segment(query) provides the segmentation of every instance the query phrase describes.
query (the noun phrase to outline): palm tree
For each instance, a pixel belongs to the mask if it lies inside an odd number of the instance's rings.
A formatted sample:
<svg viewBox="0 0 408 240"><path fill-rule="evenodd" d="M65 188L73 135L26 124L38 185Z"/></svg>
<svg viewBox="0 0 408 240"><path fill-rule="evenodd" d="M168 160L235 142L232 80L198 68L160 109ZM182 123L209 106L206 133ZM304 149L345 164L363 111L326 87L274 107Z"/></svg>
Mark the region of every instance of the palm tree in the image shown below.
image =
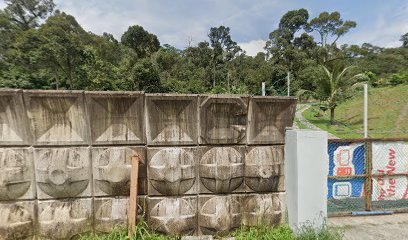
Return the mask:
<svg viewBox="0 0 408 240"><path fill-rule="evenodd" d="M352 68L352 66L344 67L344 68L338 65L334 66L331 72L327 67L322 65L322 67L324 74L318 81L315 91L305 90L303 89L299 90L297 94L300 96L304 96L308 98L313 97L322 101L326 103L327 107L330 111L330 125L334 124L335 110L339 102L343 100L348 96L355 86L355 80L362 80L364 76L360 76L363 74L358 74L351 77L348 77L346 73Z"/></svg>
<svg viewBox="0 0 408 240"><path fill-rule="evenodd" d="M326 66L322 66L326 75L325 76L324 81L322 81L318 87L321 91L320 93L323 98L326 102L330 111L330 122L331 126L334 123L335 109L337 106L339 101L343 99L347 90L348 90L352 87L351 81L354 77L350 78L346 78L346 73L351 67L351 66L343 68L343 69L335 67L331 72Z"/></svg>

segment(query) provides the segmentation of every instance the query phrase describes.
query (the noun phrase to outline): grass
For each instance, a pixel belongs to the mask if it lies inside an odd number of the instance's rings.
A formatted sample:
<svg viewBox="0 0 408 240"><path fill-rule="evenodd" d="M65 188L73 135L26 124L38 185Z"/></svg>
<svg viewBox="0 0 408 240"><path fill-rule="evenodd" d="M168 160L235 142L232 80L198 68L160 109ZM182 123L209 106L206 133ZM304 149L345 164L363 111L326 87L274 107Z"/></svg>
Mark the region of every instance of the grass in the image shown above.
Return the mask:
<svg viewBox="0 0 408 240"><path fill-rule="evenodd" d="M408 85L399 85L394 87L373 88L369 89L368 120L369 136L374 138L399 137L408 137ZM325 130L340 138L361 138L363 135L363 95L361 93L338 106L335 111L335 119L337 124L329 127L329 111L323 112L316 106L314 106L304 112L303 116L313 124L324 130Z"/></svg>
<svg viewBox="0 0 408 240"><path fill-rule="evenodd" d="M294 120L296 124L299 129L309 129L300 121L299 120L299 119L295 117Z"/></svg>
<svg viewBox="0 0 408 240"><path fill-rule="evenodd" d="M299 229L299 233L297 235L286 225L282 225L278 227L272 227L264 225L253 227L241 227L230 234L230 237L233 237L237 240L250 240L254 239L261 240L341 240L342 236L339 231L328 228L325 224L321 229L316 229L309 225L305 225ZM147 240L173 240L180 239L180 237L171 237L158 234L149 229L147 225L144 221L138 223L136 235L130 239L128 238L126 229L122 228L115 228L110 234L100 234L96 235L92 234L88 234L80 236L79 240Z"/></svg>
<svg viewBox="0 0 408 240"><path fill-rule="evenodd" d="M136 235L131 238L128 237L128 232L126 228L121 227L117 227L113 229L113 231L108 234L94 234L90 233L80 236L79 240L140 240L173 240L180 239L177 237L170 237L162 235L156 233L150 229L145 221L142 220L138 222L136 230Z"/></svg>
<svg viewBox="0 0 408 240"><path fill-rule="evenodd" d="M302 113L303 117L309 121L309 122L323 130L324 130L334 135L339 138L345 138L349 139L362 138L363 134L358 132L359 130L346 125L347 124L342 124L337 122L337 124L331 125L329 123L330 118L326 110L326 112L321 111L318 106L313 106L308 109Z"/></svg>

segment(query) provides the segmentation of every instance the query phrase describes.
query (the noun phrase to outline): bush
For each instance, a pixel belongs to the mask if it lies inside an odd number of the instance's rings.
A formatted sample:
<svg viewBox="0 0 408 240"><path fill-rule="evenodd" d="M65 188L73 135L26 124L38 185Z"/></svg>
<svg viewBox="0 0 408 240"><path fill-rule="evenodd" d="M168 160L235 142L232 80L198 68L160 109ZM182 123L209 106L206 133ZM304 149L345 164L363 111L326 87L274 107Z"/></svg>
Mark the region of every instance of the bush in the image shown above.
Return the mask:
<svg viewBox="0 0 408 240"><path fill-rule="evenodd" d="M242 226L229 235L233 237L237 240L254 240L252 239L261 240L341 240L343 237L341 233L335 230L328 228L325 224L322 228L316 229L311 225L305 225L299 229L299 233L297 235L286 225L282 225L277 227L273 227L266 225L258 225L260 226L248 227ZM135 236L130 239L128 238L127 229L123 228L115 228L110 234L96 234L98 235L90 234L80 236L80 240L154 240L173 240L180 239L180 237L170 237L158 234L151 230L144 221L140 221L137 226L137 231Z"/></svg>
<svg viewBox="0 0 408 240"><path fill-rule="evenodd" d="M253 239L266 240L295 240L296 238L294 234L290 228L288 226L284 225L274 228L271 227L266 225L263 225L254 227L245 228L247 227L242 227L238 230L232 233L232 236L236 238L236 240L249 240Z"/></svg>
<svg viewBox="0 0 408 240"><path fill-rule="evenodd" d="M304 224L299 230L299 231L298 235L296 239L299 240L339 240L343 239L343 234L337 230L332 229L330 228L325 224L320 228L316 228L311 224Z"/></svg>

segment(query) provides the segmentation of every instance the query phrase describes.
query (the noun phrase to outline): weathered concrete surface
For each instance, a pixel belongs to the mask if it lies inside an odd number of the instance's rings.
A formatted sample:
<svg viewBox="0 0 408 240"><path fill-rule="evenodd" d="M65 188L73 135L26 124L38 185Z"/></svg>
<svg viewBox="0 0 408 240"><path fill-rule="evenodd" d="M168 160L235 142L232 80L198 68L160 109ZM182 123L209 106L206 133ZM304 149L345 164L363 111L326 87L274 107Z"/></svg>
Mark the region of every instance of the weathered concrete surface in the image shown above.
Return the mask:
<svg viewBox="0 0 408 240"><path fill-rule="evenodd" d="M144 94L141 92L85 92L90 123L92 140L93 144L119 144L123 143L128 144L142 144L145 142L144 125Z"/></svg>
<svg viewBox="0 0 408 240"><path fill-rule="evenodd" d="M190 95L146 94L146 113L147 141L149 145L167 145L172 144L176 145L195 144L197 143L197 107L198 95Z"/></svg>
<svg viewBox="0 0 408 240"><path fill-rule="evenodd" d="M140 156L138 180L138 195L144 195L147 191L147 177L145 160L146 158L145 147L127 147L96 147L92 148L93 175L94 181L94 196L129 196L130 184L131 160L131 156L138 155Z"/></svg>
<svg viewBox="0 0 408 240"><path fill-rule="evenodd" d="M36 182L37 182L38 198L40 199L59 198L78 197L91 196L91 175L90 152L88 147L72 147L70 148L39 148L35 149Z"/></svg>
<svg viewBox="0 0 408 240"><path fill-rule="evenodd" d="M122 228L126 228L128 223L129 197L118 197L114 198L94 198L95 220L95 231L104 233L108 233L112 231L115 227ZM140 219L145 216L145 206L146 196L139 196L137 199L137 218Z"/></svg>
<svg viewBox="0 0 408 240"><path fill-rule="evenodd" d="M240 197L237 195L224 195L220 196L210 195L201 195L198 199L198 218L199 234L210 235L219 234L223 234L227 233L232 230L239 227L241 223L241 206Z"/></svg>
<svg viewBox="0 0 408 240"><path fill-rule="evenodd" d="M0 239L32 239L35 233L35 224L34 201L24 201L26 202L8 203L0 203Z"/></svg>
<svg viewBox="0 0 408 240"><path fill-rule="evenodd" d="M30 148L0 148L0 200L34 199L36 198L35 191L34 168L33 164L32 149Z"/></svg>
<svg viewBox="0 0 408 240"><path fill-rule="evenodd" d="M185 236L181 237L181 240L212 240L214 239L212 235L204 235L202 236Z"/></svg>
<svg viewBox="0 0 408 240"><path fill-rule="evenodd" d="M397 239L402 240L408 238L408 214L395 214L393 215L374 216L354 217L340 217L328 218L328 224L329 226L338 230L343 234L345 240L384 240Z"/></svg>
<svg viewBox="0 0 408 240"><path fill-rule="evenodd" d="M164 234L173 235L193 235L196 233L197 225L197 197L192 196L190 197L158 197L154 198L150 197L147 198L147 208L148 222L151 228L155 230Z"/></svg>
<svg viewBox="0 0 408 240"><path fill-rule="evenodd" d="M248 144L284 144L284 135L286 127L291 127L293 123L293 119L296 108L296 98L286 97L252 97L249 104L248 125Z"/></svg>
<svg viewBox="0 0 408 240"><path fill-rule="evenodd" d="M198 186L197 165L197 153L196 148L188 147L181 148L179 147L171 147L167 148L148 148L148 163L149 185L149 189L148 193L150 196L159 195L175 196L186 194L196 194Z"/></svg>
<svg viewBox="0 0 408 240"><path fill-rule="evenodd" d="M79 234L92 231L93 214L92 207L92 198L84 199L76 199L40 201L38 203L38 215L39 235L41 239L69 239Z"/></svg>
<svg viewBox="0 0 408 240"><path fill-rule="evenodd" d="M218 95L212 96L200 96L200 135L199 144L232 144L245 143L246 141L247 107L249 98L245 97L226 96Z"/></svg>
<svg viewBox="0 0 408 240"><path fill-rule="evenodd" d="M32 139L31 133L29 129L27 114L24 107L22 94L22 90L13 90L0 90L0 145L23 145L30 144Z"/></svg>
<svg viewBox="0 0 408 240"><path fill-rule="evenodd" d="M284 149L282 145L278 145L274 146L253 146L247 147L246 151L245 162L245 182L248 188L247 191L262 192L281 192L285 190L284 181Z"/></svg>
<svg viewBox="0 0 408 240"><path fill-rule="evenodd" d="M231 230L242 224L250 225L266 218L269 224L275 224L281 215L282 209L275 192L284 191L282 140L283 129L291 120L293 99L279 98L262 98L242 96L161 94L146 94L138 92L33 91L11 90L0 90L0 221L0 239L13 237L4 229L10 229L19 238L39 238L68 239L77 234L90 231L109 232L115 224L125 225L128 206L130 159L132 155L139 154L141 158L139 169L139 217L145 208L149 224L160 232L173 235L184 234L223 233Z"/></svg>
<svg viewBox="0 0 408 240"><path fill-rule="evenodd" d="M24 100L26 104L26 108L28 112L28 116L31 122L31 127L33 131L36 145L62 145L85 144L89 143L87 123L87 117L84 106L84 96L83 91L44 91L35 90L31 91L24 91Z"/></svg>
<svg viewBox="0 0 408 240"><path fill-rule="evenodd" d="M245 191L244 180L244 155L245 147L241 146L232 146L228 147L199 147L200 155L199 171L200 183L200 193L222 193L243 192Z"/></svg>
<svg viewBox="0 0 408 240"><path fill-rule="evenodd" d="M285 222L286 211L285 202L285 193L272 193L270 194L249 194L242 197L242 224L249 226L266 225L275 226L281 224Z"/></svg>

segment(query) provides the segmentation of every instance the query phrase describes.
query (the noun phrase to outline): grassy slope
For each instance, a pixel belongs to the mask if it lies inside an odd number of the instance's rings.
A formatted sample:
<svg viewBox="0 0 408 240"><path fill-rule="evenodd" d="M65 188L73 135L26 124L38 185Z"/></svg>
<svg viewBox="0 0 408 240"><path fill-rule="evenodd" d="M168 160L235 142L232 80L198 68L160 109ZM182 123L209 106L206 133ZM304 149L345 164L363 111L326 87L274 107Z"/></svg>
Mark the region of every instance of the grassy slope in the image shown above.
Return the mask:
<svg viewBox="0 0 408 240"><path fill-rule="evenodd" d="M370 137L408 137L408 85L401 85L396 87L374 88L369 89L369 112L368 117L369 133ZM328 131L341 138L358 138L362 137L363 127L363 96L359 95L339 105L335 113L336 122L344 123L329 127L327 124L329 117L327 112L320 118L314 117L318 109L314 107L304 112L303 116L317 126Z"/></svg>

